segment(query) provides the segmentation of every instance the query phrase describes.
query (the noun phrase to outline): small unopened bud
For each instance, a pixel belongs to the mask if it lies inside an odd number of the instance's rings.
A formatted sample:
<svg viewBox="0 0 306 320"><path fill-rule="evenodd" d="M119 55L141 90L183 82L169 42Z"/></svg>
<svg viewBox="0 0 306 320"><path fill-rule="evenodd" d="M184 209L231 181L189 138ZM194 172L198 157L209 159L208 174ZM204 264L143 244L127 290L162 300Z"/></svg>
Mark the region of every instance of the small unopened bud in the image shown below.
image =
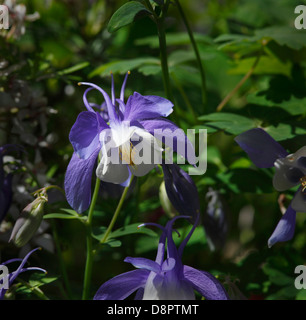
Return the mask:
<svg viewBox="0 0 306 320"><path fill-rule="evenodd" d="M159 191L159 197L161 205L166 214L169 218L173 218L176 214L177 216L177 212L172 205L171 202L168 197L165 186L165 182L163 181L160 186Z"/></svg>
<svg viewBox="0 0 306 320"><path fill-rule="evenodd" d="M31 203L26 206L21 213L14 226L9 242L13 241L17 247L21 247L28 243L28 242L34 235L40 226L43 216L44 210L44 205L47 200L45 197L39 197Z"/></svg>

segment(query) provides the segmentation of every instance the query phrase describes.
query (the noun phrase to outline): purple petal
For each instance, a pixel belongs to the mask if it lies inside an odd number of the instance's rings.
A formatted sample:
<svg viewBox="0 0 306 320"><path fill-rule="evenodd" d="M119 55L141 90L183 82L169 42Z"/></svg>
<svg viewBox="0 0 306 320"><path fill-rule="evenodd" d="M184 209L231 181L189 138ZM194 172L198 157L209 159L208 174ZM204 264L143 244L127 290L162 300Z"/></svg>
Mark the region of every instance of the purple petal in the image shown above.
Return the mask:
<svg viewBox="0 0 306 320"><path fill-rule="evenodd" d="M173 218L166 224L167 240L167 252L168 258L173 258L175 261L175 266L176 272L180 272L183 265L182 266L181 258L178 252L177 248L175 244L172 236L173 226L174 222L178 219L182 219L181 218L185 219L189 219L191 217L187 216L181 215Z"/></svg>
<svg viewBox="0 0 306 320"><path fill-rule="evenodd" d="M163 272L167 272L173 270L176 264L176 263L175 259L171 258L169 258L165 260L162 265L161 268Z"/></svg>
<svg viewBox="0 0 306 320"><path fill-rule="evenodd" d="M124 119L130 121L154 118L159 117L167 117L173 110L173 103L166 99L158 96L143 96L135 91L132 96L130 96L127 102L124 117Z"/></svg>
<svg viewBox="0 0 306 320"><path fill-rule="evenodd" d="M184 157L191 165L196 163L195 151L193 145L189 139L188 139L183 130L178 127L172 122L166 119L159 118L152 120L143 120L139 121L140 125L150 133L157 139L163 142L167 146L172 148L176 152L180 155Z"/></svg>
<svg viewBox="0 0 306 320"><path fill-rule="evenodd" d="M140 258L126 257L124 261L125 262L130 263L135 267L141 269L143 269L155 272L155 273L159 273L161 269L159 264L149 259L144 258Z"/></svg>
<svg viewBox="0 0 306 320"><path fill-rule="evenodd" d="M207 272L195 269L191 267L184 265L184 276L187 281L191 283L192 287L208 300L229 300L228 296L225 290L221 284L214 276Z"/></svg>
<svg viewBox="0 0 306 320"><path fill-rule="evenodd" d="M17 270L14 273L13 271L13 275L10 279L10 284L12 283L21 272L25 271L27 271L23 268L28 259L32 253L36 251L42 249L40 248L36 248L32 250L23 258L23 259ZM40 269L40 271L46 272L44 271L46 270L38 268Z"/></svg>
<svg viewBox="0 0 306 320"><path fill-rule="evenodd" d="M70 141L74 149L75 153L82 159L88 159L97 148L99 145L100 147L99 135L102 130L108 128L107 124L104 121L98 113L88 112L90 111L86 111L80 113L75 123L71 129L69 136Z"/></svg>
<svg viewBox="0 0 306 320"><path fill-rule="evenodd" d="M277 142L267 133L263 129L259 128L255 128L247 131L237 136L235 140L239 145L248 155L255 165L260 168L266 168L273 167L274 163L277 159L286 157L288 154L284 148Z"/></svg>
<svg viewBox="0 0 306 320"><path fill-rule="evenodd" d="M73 154L67 169L65 179L65 188L66 196L67 200L71 207L79 213L81 213L88 209L91 201L91 188L92 172L99 152L99 148L97 148L88 159L84 160L79 158L77 154L73 152Z"/></svg>
<svg viewBox="0 0 306 320"><path fill-rule="evenodd" d="M98 290L94 297L94 300L122 300L126 298L130 295L135 291L142 287L144 287L148 277L151 271L141 269L137 269L126 273L121 274L111 279L103 284Z"/></svg>
<svg viewBox="0 0 306 320"><path fill-rule="evenodd" d="M188 242L192 235L194 231L198 225L200 218L200 212L198 211L195 216L196 217L193 217L195 220L191 229L188 234L185 238L181 243L179 247L178 252L181 258L183 254L183 251Z"/></svg>
<svg viewBox="0 0 306 320"><path fill-rule="evenodd" d="M14 258L12 259L11 259L1 263L2 265L6 265L14 262L19 262L23 260L20 258Z"/></svg>
<svg viewBox="0 0 306 320"><path fill-rule="evenodd" d="M89 91L93 90L93 88L89 87L91 88L86 89L83 95L83 101L88 111L93 112L95 112L93 108L92 107L91 103L89 103L87 99L87 95Z"/></svg>
<svg viewBox="0 0 306 320"><path fill-rule="evenodd" d="M292 239L292 238L294 234L296 221L296 211L292 209L291 204L290 204L287 209L287 210L280 220L276 228L271 236L268 241L268 245L270 249L275 243L280 242L284 242Z"/></svg>
<svg viewBox="0 0 306 320"><path fill-rule="evenodd" d="M128 71L125 76L121 89L120 94L120 99L123 103L124 101L124 94L126 85L127 79L130 74L130 72Z"/></svg>
<svg viewBox="0 0 306 320"><path fill-rule="evenodd" d="M139 288L136 293L135 296L134 300L142 300L143 298L144 292L144 288Z"/></svg>
<svg viewBox="0 0 306 320"><path fill-rule="evenodd" d="M103 89L96 85L92 83L82 82L80 82L79 85L87 85L93 88L94 88L100 92L101 92L105 100L106 105L110 121L117 121L118 119L118 117L116 113L115 107L112 102L109 96Z"/></svg>

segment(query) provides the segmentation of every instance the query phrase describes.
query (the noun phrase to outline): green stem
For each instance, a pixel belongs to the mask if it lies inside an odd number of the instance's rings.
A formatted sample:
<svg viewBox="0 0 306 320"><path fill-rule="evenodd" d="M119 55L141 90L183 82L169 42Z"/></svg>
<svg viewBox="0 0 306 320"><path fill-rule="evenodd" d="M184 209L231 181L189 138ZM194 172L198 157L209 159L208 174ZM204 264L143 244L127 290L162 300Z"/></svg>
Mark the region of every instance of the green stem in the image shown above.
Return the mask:
<svg viewBox="0 0 306 320"><path fill-rule="evenodd" d="M66 291L67 291L69 299L70 298L72 298L72 293L69 282L67 272L66 270L64 260L63 262L62 252L56 226L56 222L52 219L51 218L51 222L53 233L53 238L55 243L59 264L63 278L64 283Z"/></svg>
<svg viewBox="0 0 306 320"><path fill-rule="evenodd" d="M175 0L175 2L187 30L192 46L195 53L201 77L202 89L202 101L204 106L206 105L207 101L207 95L206 80L204 68L202 63L201 58L196 41L195 40L193 33L183 9L179 1L180 0Z"/></svg>
<svg viewBox="0 0 306 320"><path fill-rule="evenodd" d="M86 224L86 235L87 251L86 264L85 266L84 281L82 298L83 300L87 300L89 299L90 291L90 284L92 272L93 260L94 256L92 238L92 221L93 217L94 209L98 196L98 194L100 186L100 181L97 177L95 187L92 199L89 210L88 217L85 224Z"/></svg>
<svg viewBox="0 0 306 320"><path fill-rule="evenodd" d="M101 241L100 240L100 244L104 244L107 241L110 234L118 217L125 199L128 191L133 179L133 177L132 175L129 186L125 188L122 194L119 202L115 212L109 225Z"/></svg>
<svg viewBox="0 0 306 320"><path fill-rule="evenodd" d="M174 102L174 100L171 86L170 82L170 78L168 65L167 54L167 48L166 41L165 26L164 22L165 20L165 16L168 10L169 5L169 1L168 0L164 6L163 5L163 10L161 15L162 16L156 19L158 33L160 49L160 55L162 71L164 88L165 90L166 96L170 101Z"/></svg>

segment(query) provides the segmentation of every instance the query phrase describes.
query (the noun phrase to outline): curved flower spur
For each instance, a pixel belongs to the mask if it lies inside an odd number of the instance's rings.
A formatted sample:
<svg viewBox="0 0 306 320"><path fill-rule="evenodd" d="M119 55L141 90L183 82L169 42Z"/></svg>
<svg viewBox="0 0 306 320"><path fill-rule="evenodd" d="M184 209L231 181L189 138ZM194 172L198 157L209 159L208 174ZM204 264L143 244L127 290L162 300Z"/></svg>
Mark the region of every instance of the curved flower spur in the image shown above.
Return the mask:
<svg viewBox="0 0 306 320"><path fill-rule="evenodd" d="M178 216L169 221L165 227L153 223L143 224L160 227L163 231L159 243L155 261L144 258L137 258L127 257L124 261L131 264L138 269L124 273L113 278L104 283L98 290L94 298L96 300L122 300L130 296L133 292L137 291L135 299L152 300L186 300L195 299L194 289L208 300L229 300L228 296L224 288L214 276L207 272L195 269L189 266L183 265L181 260L184 248L192 235L198 223L199 214L190 232L177 249L172 237L173 225L176 220L180 218L190 219L190 216ZM166 241L167 239L167 258L164 257Z"/></svg>
<svg viewBox="0 0 306 320"><path fill-rule="evenodd" d="M195 156L193 152L185 152L185 150L194 150L192 145L183 131L170 121L164 118L173 112L173 103L166 99L158 96L149 95L143 96L135 91L128 99L125 104L124 99L124 93L128 74L127 72L122 86L119 99L115 98L114 80L112 75L111 99L103 89L94 84L85 82L79 84L90 86L84 93L83 100L87 111L81 112L78 117L70 132L69 138L74 150L72 158L68 166L65 178L65 189L68 203L79 213L83 212L89 207L91 199L91 182L92 172L99 155L99 163L96 170L96 176L103 181L127 186L132 175L139 176L145 175L157 165L161 163L161 143L169 136L172 140L171 148L193 164L195 163ZM100 106L89 103L87 99L87 93L93 89L98 90L104 98L105 102ZM162 131L162 136L154 137L154 130ZM184 153L177 145L184 144ZM93 107L100 107L98 111L94 111ZM173 131L177 133L173 138ZM107 111L107 118L105 112Z"/></svg>
<svg viewBox="0 0 306 320"><path fill-rule="evenodd" d="M306 212L306 145L293 154L288 154L288 152L267 133L263 129L257 128L245 132L236 137L235 140L248 155L255 165L260 168L266 168L275 167L275 174L273 178L273 185L276 190L281 192L296 186L300 185L285 213L279 222L268 242L269 247L273 246L275 243L287 241L293 238L295 228L296 212Z"/></svg>
<svg viewBox="0 0 306 320"><path fill-rule="evenodd" d="M22 259L11 259L7 261L0 264L0 266L3 265L5 266L9 264L14 262L21 261L20 265L19 266L16 270L1 278L0 279L0 285L1 283L0 290L0 300L4 299L5 294L14 281L19 275L21 273L28 271L39 271L45 273L47 273L47 271L41 268L37 267L24 267L28 259L32 253L38 250L40 250L40 248L36 248L31 251Z"/></svg>

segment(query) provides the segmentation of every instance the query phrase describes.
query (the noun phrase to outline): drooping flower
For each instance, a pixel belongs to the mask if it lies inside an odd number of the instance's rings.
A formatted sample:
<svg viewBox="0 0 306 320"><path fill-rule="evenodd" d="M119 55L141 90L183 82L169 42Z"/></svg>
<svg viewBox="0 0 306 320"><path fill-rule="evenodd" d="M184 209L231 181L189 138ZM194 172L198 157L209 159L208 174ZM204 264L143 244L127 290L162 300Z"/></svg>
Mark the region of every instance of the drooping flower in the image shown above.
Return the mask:
<svg viewBox="0 0 306 320"><path fill-rule="evenodd" d="M0 264L1 265L5 266L9 264L14 262L21 261L21 263L18 268L14 271L6 275L6 274L1 278L0 279L0 285L1 283L0 290L0 300L3 300L5 294L14 281L19 275L19 274L24 272L27 271L40 271L46 273L46 270L43 269L38 267L29 267L23 268L31 254L41 248L36 248L31 251L22 259L11 259L7 261Z"/></svg>
<svg viewBox="0 0 306 320"><path fill-rule="evenodd" d="M163 231L159 243L155 261L144 258L137 258L127 257L124 261L131 264L138 269L124 273L113 278L104 283L98 290L94 297L95 300L122 300L130 296L133 292L137 291L135 299L152 300L184 300L195 299L194 289L204 297L209 300L227 300L228 296L224 288L214 276L207 272L195 269L189 266L183 265L181 260L184 249L186 245L197 225L199 216L198 214L196 221L188 235L182 242L178 249L172 239L173 223L179 218L184 218L189 219L189 216L178 216L169 221L165 228L156 224L152 224L160 227ZM167 239L167 256L165 259L165 249Z"/></svg>
<svg viewBox="0 0 306 320"><path fill-rule="evenodd" d="M182 215L190 216L195 217L200 211L200 204L198 192L197 188L194 182L190 176L180 167L176 163L170 164L166 164L162 164L164 175L165 188L169 199L175 209Z"/></svg>
<svg viewBox="0 0 306 320"><path fill-rule="evenodd" d="M278 191L284 191L301 184L294 197L268 241L268 246L271 247L276 243L291 240L294 234L295 228L296 212L306 212L306 145L293 154L289 154L286 150L267 133L263 129L257 128L245 132L236 137L235 139L242 149L247 153L254 164L260 168L266 168L275 167L275 174L273 178L273 186Z"/></svg>
<svg viewBox="0 0 306 320"><path fill-rule="evenodd" d="M227 214L226 206L225 205L224 200L219 192L210 188L206 195L206 199L208 200L208 204L206 210L203 215L203 224L209 246L212 251L219 249L223 247L226 240L227 233L228 229Z"/></svg>
<svg viewBox="0 0 306 320"><path fill-rule="evenodd" d="M65 189L68 203L79 213L85 211L89 206L91 199L91 176L99 155L99 163L96 169L96 176L103 181L127 186L132 175L137 176L142 176L146 174L156 166L156 161L161 161L161 151L160 142L167 144L167 137L171 138L173 150L179 153L192 163L196 160L188 153L180 151L179 144L186 144L186 150L194 149L184 132L173 123L165 118L173 111L173 104L167 99L157 96L143 96L135 91L124 104L124 94L128 73L125 77L121 90L119 99L115 98L114 82L112 78L111 98L104 90L94 84L85 82L80 84L91 86L84 92L83 100L87 110L80 113L70 132L69 138L74 150L72 158L68 166L65 178ZM107 108L108 124L105 120L105 108L102 115L100 106L98 111L94 111L93 105L88 102L86 94L93 89L97 89L103 96L106 103L102 106ZM158 130L162 135L154 136L154 130ZM175 131L176 136L172 137Z"/></svg>

